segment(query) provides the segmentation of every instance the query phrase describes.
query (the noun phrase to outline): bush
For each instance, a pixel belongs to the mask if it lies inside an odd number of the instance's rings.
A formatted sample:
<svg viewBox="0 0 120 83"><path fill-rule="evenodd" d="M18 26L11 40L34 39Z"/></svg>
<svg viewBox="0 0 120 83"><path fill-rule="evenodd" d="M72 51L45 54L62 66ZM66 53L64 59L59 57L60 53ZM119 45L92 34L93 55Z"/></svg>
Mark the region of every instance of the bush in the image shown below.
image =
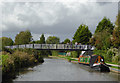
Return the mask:
<svg viewBox="0 0 120 83"><path fill-rule="evenodd" d="M112 61L113 63L117 63L118 65L118 56L117 55L112 57Z"/></svg>
<svg viewBox="0 0 120 83"><path fill-rule="evenodd" d="M70 56L76 58L78 57L78 53L76 51L72 51Z"/></svg>
<svg viewBox="0 0 120 83"><path fill-rule="evenodd" d="M95 49L94 52L95 55L102 55L104 58L106 63L107 59L107 50L101 50Z"/></svg>
<svg viewBox="0 0 120 83"><path fill-rule="evenodd" d="M52 56L58 56L59 55L58 51L52 51Z"/></svg>
<svg viewBox="0 0 120 83"><path fill-rule="evenodd" d="M11 77L12 78L13 76L14 78L17 73L18 71L19 73L20 68L28 67L29 66L33 66L33 65L38 63L39 62L44 62L42 57L41 56L37 56L37 58L35 57L36 55L26 53L22 51L17 50L12 54L10 54L6 52L4 52L0 53L5 55L1 55L2 57L2 68L3 74L2 73L3 77L4 80L6 77L10 78Z"/></svg>
<svg viewBox="0 0 120 83"><path fill-rule="evenodd" d="M112 58L114 55L114 53L110 50L108 50L105 58L106 58L108 62L112 62Z"/></svg>
<svg viewBox="0 0 120 83"><path fill-rule="evenodd" d="M15 71L14 58L12 56L9 55L2 55L2 73L4 75L10 73L11 75L12 73L15 74L13 73ZM11 73L10 72L11 72Z"/></svg>
<svg viewBox="0 0 120 83"><path fill-rule="evenodd" d="M29 65L32 65L39 62L38 61L34 56L35 55L30 55L29 60L28 61Z"/></svg>
<svg viewBox="0 0 120 83"><path fill-rule="evenodd" d="M15 51L12 55L14 56L16 65L19 65L20 68L25 67L26 67L33 64L38 62L34 55L30 55L27 53L23 52L16 50L18 51Z"/></svg>
<svg viewBox="0 0 120 83"><path fill-rule="evenodd" d="M42 54L45 54L45 51L41 51L41 50L30 49L30 48L29 49L28 48L25 48L25 49L18 49L18 51L22 52L27 53L28 56L29 56L29 58L31 58L30 60L36 60L32 62L38 63L37 62L43 62L43 58L45 55ZM31 55L32 57L30 57ZM23 54L24 55L24 54ZM34 57L34 58L33 57ZM41 57L41 58L40 58ZM31 63L32 64L32 63Z"/></svg>
<svg viewBox="0 0 120 83"><path fill-rule="evenodd" d="M38 56L38 61L40 62L44 62L43 57L42 56Z"/></svg>
<svg viewBox="0 0 120 83"><path fill-rule="evenodd" d="M8 55L11 54L5 51L3 51L1 52L0 53L2 55Z"/></svg>
<svg viewBox="0 0 120 83"><path fill-rule="evenodd" d="M111 53L112 57L111 58L110 55L109 53L109 56L110 57L111 59L111 62L118 64L119 60L118 61L119 57L119 50L115 48L112 48L108 50L108 52L111 51Z"/></svg>
<svg viewBox="0 0 120 83"><path fill-rule="evenodd" d="M4 48L1 50L6 52L11 54L15 51L13 49L9 49L4 47Z"/></svg>
<svg viewBox="0 0 120 83"><path fill-rule="evenodd" d="M95 49L94 52L96 55L100 55L104 56L105 60L105 62L112 62L118 64L120 63L119 59L120 57L119 55L118 57L119 53L118 49L114 48L110 48L112 49L104 50L99 50Z"/></svg>

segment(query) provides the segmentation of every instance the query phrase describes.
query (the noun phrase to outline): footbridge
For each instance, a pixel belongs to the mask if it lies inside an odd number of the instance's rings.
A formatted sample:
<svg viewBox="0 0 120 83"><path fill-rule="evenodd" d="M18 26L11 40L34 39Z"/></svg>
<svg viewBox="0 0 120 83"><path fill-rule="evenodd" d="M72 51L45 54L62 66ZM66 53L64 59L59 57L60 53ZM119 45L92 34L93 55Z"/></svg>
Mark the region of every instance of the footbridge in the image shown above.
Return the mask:
<svg viewBox="0 0 120 83"><path fill-rule="evenodd" d="M26 44L22 45L17 45L9 46L5 46L5 48L14 49L22 48L20 49L28 48L40 50L70 50L74 51L79 50L81 51L94 50L95 47L90 45L77 45L71 44L73 45L67 44Z"/></svg>

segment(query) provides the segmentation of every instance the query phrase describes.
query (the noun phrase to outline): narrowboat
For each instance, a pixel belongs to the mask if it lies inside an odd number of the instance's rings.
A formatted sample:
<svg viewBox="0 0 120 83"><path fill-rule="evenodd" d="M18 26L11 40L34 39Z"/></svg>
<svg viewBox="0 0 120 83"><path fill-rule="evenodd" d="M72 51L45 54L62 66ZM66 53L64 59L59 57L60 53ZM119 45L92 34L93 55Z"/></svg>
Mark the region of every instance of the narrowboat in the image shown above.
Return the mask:
<svg viewBox="0 0 120 83"><path fill-rule="evenodd" d="M78 63L81 64L87 65L91 67L89 68L92 68L99 71L104 72L110 72L110 70L107 64L105 64L104 59L104 57L99 55L93 55L93 53L91 52L84 52L86 51L82 52L78 59Z"/></svg>

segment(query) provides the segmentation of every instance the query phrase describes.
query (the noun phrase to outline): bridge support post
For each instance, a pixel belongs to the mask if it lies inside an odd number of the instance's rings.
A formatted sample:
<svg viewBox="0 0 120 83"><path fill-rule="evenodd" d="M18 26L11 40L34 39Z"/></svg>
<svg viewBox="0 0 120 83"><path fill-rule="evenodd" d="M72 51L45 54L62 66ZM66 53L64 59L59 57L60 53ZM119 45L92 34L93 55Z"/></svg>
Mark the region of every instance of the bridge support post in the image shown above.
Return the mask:
<svg viewBox="0 0 120 83"><path fill-rule="evenodd" d="M34 48L34 43L33 45L33 50Z"/></svg>
<svg viewBox="0 0 120 83"><path fill-rule="evenodd" d="M17 45L17 49L19 49L19 45Z"/></svg>
<svg viewBox="0 0 120 83"><path fill-rule="evenodd" d="M26 49L26 45L25 43L25 47Z"/></svg>

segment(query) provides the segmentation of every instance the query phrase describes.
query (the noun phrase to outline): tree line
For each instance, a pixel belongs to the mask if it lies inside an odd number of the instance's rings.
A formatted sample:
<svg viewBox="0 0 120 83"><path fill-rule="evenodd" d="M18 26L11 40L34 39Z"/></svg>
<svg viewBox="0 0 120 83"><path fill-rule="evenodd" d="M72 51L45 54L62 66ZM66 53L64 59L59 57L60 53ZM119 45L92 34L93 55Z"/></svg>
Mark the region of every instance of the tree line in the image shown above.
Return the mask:
<svg viewBox="0 0 120 83"><path fill-rule="evenodd" d="M43 44L47 43L48 44L55 44L62 43L64 44L72 42L74 45L75 43L75 42L83 44L90 44L95 46L99 49L101 50L102 49L107 49L111 47L112 46L118 48L120 44L120 33L119 29L120 30L118 22L118 17L119 17L118 15L116 20L115 25L109 20L111 19L108 19L105 17L99 22L96 29L94 34L91 33L88 27L88 26L83 24L79 26L75 33L73 37L73 39L71 42L70 39L66 38L63 42L60 42L60 38L55 36L49 36L46 40L45 42L45 39L44 34L42 34L39 40L35 41L33 40L31 32L28 30L19 32L15 37L15 41L14 42L11 38L5 37L0 38L0 39L2 42L2 46L18 45L23 44L31 44L29 43Z"/></svg>
<svg viewBox="0 0 120 83"><path fill-rule="evenodd" d="M45 41L45 37L43 33L40 38L38 39L40 40L35 41L33 40L31 32L28 30L24 31L22 31L18 33L15 37L15 41L14 42L11 38L5 37L0 38L1 42L2 40L2 44L3 48L5 46L17 45L26 44L33 44L31 43L40 44L46 44L44 43L49 44L60 44L58 43L66 44L71 42L70 39L66 38L63 42L60 42L60 38L55 36L49 36ZM88 28L88 26L84 25L80 25L75 34L74 35L72 43L78 42L79 43L84 44L88 44L89 43L89 39L92 35L92 34Z"/></svg>
<svg viewBox="0 0 120 83"><path fill-rule="evenodd" d="M4 37L0 38L0 41L2 41L2 47L12 45L29 44L35 43L38 44L57 44L61 43L65 44L70 43L75 44L75 42L83 44L89 44L94 46L97 48L93 51L97 54L100 54L105 56L105 57L108 61L112 61L115 62L118 58L118 54L117 50L118 51L120 47L120 23L119 25L120 17L120 12L116 18L116 20L115 24L112 23L109 18L104 17L98 24L94 33L95 34L92 34L87 25L81 24L78 28L73 36L73 40L71 42L70 39L66 38L63 42L60 42L60 38L55 36L50 36L45 40L44 34L42 34L39 40L35 41L33 40L31 32L29 30L23 31L22 31L15 36L15 41L14 41L10 38ZM116 50L116 54L115 52Z"/></svg>

